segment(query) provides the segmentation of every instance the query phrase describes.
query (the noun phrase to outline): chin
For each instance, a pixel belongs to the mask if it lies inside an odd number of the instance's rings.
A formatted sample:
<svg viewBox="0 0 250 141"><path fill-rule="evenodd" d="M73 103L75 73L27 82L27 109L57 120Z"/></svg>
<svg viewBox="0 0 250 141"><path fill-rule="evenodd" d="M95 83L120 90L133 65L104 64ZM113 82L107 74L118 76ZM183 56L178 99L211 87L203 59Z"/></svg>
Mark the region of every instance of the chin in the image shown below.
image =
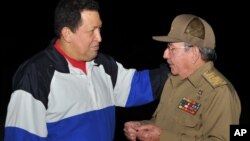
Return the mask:
<svg viewBox="0 0 250 141"><path fill-rule="evenodd" d="M177 73L175 71L171 70L172 75L177 75Z"/></svg>
<svg viewBox="0 0 250 141"><path fill-rule="evenodd" d="M98 54L98 51L94 52L96 53L92 53L94 54L92 55L94 59Z"/></svg>
<svg viewBox="0 0 250 141"><path fill-rule="evenodd" d="M90 61L97 57L98 53L97 51L96 53L91 55L91 56L88 57L86 61Z"/></svg>

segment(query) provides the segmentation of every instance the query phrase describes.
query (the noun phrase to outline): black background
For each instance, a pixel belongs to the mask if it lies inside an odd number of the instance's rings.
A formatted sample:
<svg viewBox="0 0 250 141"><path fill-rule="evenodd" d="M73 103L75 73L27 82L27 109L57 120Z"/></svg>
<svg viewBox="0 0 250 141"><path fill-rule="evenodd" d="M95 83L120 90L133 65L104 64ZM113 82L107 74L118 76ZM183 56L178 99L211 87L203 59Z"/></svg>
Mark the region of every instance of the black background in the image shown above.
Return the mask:
<svg viewBox="0 0 250 141"><path fill-rule="evenodd" d="M216 35L216 49L218 56L215 66L232 82L239 94L242 104L242 112L240 124L250 124L249 95L249 73L248 69L249 51L249 27L248 22L250 15L246 14L250 12L245 3L239 2L228 2L222 5L212 1L175 1L155 0L151 1L121 0L99 0L100 6L100 14L103 22L101 51L114 57L117 61L122 63L126 68L134 67L140 69L157 67L161 63L165 61L162 58L166 44L153 41L151 37L154 35L164 35L168 33L172 21L175 16L179 14L188 13L197 15L207 20L213 28ZM1 71L1 100L0 111L1 139L3 139L3 132L7 106L11 92L11 79L18 66L24 61L45 48L54 36L53 31L53 15L54 9L58 0L52 1L53 0L31 1L29 2L16 0L7 2L1 4L1 45L0 49ZM144 106L126 109L122 108L117 108L117 127L115 141L125 140L122 129L125 121L134 120L149 119L157 105L157 101Z"/></svg>

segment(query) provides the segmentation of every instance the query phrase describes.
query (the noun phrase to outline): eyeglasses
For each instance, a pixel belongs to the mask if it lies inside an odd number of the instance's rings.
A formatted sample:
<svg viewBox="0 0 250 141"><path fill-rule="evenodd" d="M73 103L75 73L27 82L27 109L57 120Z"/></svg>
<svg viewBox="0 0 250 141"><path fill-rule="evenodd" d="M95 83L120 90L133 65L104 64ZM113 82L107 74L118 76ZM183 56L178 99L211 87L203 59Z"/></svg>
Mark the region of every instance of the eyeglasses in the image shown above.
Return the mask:
<svg viewBox="0 0 250 141"><path fill-rule="evenodd" d="M173 54L174 53L176 49L180 49L187 48L185 46L179 47L172 47L175 46L171 44L173 43L168 43L167 48L167 49L170 51L168 52Z"/></svg>

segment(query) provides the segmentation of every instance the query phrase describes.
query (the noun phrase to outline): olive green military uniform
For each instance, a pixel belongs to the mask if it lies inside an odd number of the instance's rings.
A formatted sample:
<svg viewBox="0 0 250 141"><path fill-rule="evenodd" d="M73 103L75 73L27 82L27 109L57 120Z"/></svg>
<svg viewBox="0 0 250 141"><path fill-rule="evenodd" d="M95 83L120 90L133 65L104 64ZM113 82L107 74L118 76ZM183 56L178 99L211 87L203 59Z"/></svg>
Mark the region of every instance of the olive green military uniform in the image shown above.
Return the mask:
<svg viewBox="0 0 250 141"><path fill-rule="evenodd" d="M156 125L160 126L162 130L161 135L161 141L195 141L222 140L229 141L229 133L230 124L239 124L239 121L241 109L240 101L237 93L234 88L226 78L215 69L212 62L208 62L200 68L187 78L183 80L178 76L170 76L165 85L162 95L161 100L155 112L152 120Z"/></svg>

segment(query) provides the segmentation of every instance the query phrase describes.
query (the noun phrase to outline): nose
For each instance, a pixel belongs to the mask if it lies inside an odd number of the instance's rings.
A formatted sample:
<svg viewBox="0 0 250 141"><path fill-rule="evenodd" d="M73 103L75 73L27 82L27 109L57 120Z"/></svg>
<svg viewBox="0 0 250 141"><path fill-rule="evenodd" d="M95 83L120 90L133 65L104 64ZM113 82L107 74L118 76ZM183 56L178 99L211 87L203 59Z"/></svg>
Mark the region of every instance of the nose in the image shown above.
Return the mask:
<svg viewBox="0 0 250 141"><path fill-rule="evenodd" d="M164 52L163 57L165 59L169 59L169 49L167 47Z"/></svg>
<svg viewBox="0 0 250 141"><path fill-rule="evenodd" d="M96 29L95 36L96 40L99 42L103 41L102 40L101 33L100 34L100 29L98 29L97 31Z"/></svg>

